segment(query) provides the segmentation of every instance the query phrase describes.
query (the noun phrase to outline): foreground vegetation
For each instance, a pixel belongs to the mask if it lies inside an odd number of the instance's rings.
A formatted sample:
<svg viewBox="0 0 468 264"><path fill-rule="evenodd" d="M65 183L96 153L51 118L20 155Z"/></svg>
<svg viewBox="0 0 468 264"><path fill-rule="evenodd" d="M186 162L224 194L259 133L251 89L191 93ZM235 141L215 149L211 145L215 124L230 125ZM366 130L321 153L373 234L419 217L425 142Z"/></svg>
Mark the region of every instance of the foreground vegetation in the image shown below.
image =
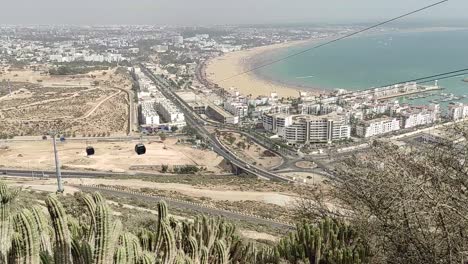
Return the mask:
<svg viewBox="0 0 468 264"><path fill-rule="evenodd" d="M354 231L345 224L326 218L317 227L304 222L297 226L297 231L293 232L275 245L261 245L243 239L236 233L236 226L219 218L211 218L204 216L198 216L192 221L178 221L168 215L167 206L163 202L158 204L158 215L154 222L154 227L139 227L137 232L129 232L129 227L124 226L112 213L103 197L99 194L83 194L79 199L84 211L76 204L71 208L66 208L60 201L64 196L47 195L45 207L39 205L25 206L15 206L15 199L22 193L17 190L11 190L4 184L0 184L1 209L0 220L0 263L95 263L99 264L116 263L217 263L221 264L228 263L365 263L366 248Z"/></svg>
<svg viewBox="0 0 468 264"><path fill-rule="evenodd" d="M370 150L351 158L338 167L336 174L337 180L329 182L329 189L317 188L314 192L309 191L305 194L297 209L298 218L315 219L319 221L325 215L343 219L362 234L364 234L374 256L372 263L410 264L431 263L467 263L468 254L468 127L459 127L446 130L446 138L435 137L434 142L411 144L402 147L386 142L376 142Z"/></svg>

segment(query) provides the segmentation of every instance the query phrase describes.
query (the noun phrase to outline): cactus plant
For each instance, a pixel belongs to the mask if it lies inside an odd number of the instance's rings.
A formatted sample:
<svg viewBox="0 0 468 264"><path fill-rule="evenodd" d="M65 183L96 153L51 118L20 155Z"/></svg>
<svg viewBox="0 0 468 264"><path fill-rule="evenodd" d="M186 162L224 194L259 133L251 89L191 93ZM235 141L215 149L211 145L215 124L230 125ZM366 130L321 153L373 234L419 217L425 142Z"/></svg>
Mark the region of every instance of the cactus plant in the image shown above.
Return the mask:
<svg viewBox="0 0 468 264"><path fill-rule="evenodd" d="M54 251L54 264L72 264L71 243L71 238L67 222L67 217L64 209L62 204L58 200L57 195L49 195L46 200L47 207L50 215L55 236Z"/></svg>
<svg viewBox="0 0 468 264"><path fill-rule="evenodd" d="M218 218L209 218L205 216L197 216L192 223L188 221L181 222L168 215L167 205L163 202L158 204L158 218L155 222L156 232L142 228L138 232L138 236L125 231L120 221L114 219L104 198L100 194L82 195L89 214L75 218L66 214L63 206L56 195L47 196L46 203L50 220L39 206L33 206L29 209L23 209L19 213L11 214L10 204L15 195L0 183L0 197L1 201L0 224L1 248L6 250L1 253L0 263L5 263L104 264L110 263L121 264L154 264L158 263L171 264L201 264L256 263L260 264L289 262L294 263L329 264L333 263L348 264L367 263L368 250L351 227L340 222L327 218L317 225L304 222L297 225L297 229L282 239L274 246L259 246L253 242L247 242L237 235L235 225Z"/></svg>
<svg viewBox="0 0 468 264"><path fill-rule="evenodd" d="M162 244L161 242L160 252L156 253L162 256L163 263L172 263L174 260L177 254L176 248L176 244L173 231L172 230L168 221L167 220L162 222L161 227L161 238Z"/></svg>
<svg viewBox="0 0 468 264"><path fill-rule="evenodd" d="M40 257L40 237L38 233L32 213L27 209L25 209L15 216L15 228L17 232L21 238L19 245L18 245L23 254L23 258L22 263L28 264L32 264L39 263Z"/></svg>
<svg viewBox="0 0 468 264"><path fill-rule="evenodd" d="M35 220L35 225L40 236L40 251L46 253L44 254L52 255L51 235L52 231L50 227L50 224L45 214L42 210L42 208L36 205L31 208L31 212L33 216L34 222Z"/></svg>
<svg viewBox="0 0 468 264"><path fill-rule="evenodd" d="M0 182L0 263L7 263L8 252L10 251L12 244L12 233L11 210L11 205L17 195L18 190L11 191L4 182Z"/></svg>
<svg viewBox="0 0 468 264"><path fill-rule="evenodd" d="M362 263L366 257L366 253L363 249L364 247L360 240L356 237L354 232L346 225L338 221L335 221L329 218L325 218L317 227L305 222L297 225L297 230L281 240L277 246L276 251L285 259L291 262L306 261L311 264L328 263L348 263L346 264Z"/></svg>
<svg viewBox="0 0 468 264"><path fill-rule="evenodd" d="M109 218L109 210L105 202L101 202L96 205L96 215L95 213L96 221L95 239L94 252L94 264L105 264L110 263L113 256L112 247L112 229L111 222Z"/></svg>

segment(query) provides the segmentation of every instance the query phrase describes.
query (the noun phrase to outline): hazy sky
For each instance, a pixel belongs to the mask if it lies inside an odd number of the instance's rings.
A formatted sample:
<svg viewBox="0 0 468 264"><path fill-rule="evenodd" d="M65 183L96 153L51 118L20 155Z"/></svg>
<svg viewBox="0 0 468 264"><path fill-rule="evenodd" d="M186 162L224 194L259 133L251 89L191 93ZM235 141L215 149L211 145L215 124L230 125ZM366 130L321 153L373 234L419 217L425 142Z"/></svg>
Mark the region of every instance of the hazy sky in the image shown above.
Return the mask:
<svg viewBox="0 0 468 264"><path fill-rule="evenodd" d="M326 23L347 22L361 22L381 20L439 1L437 0L0 0L0 24L175 24L179 25L269 23L321 22ZM408 21L422 19L426 20L463 19L468 20L468 0L449 0L448 2L419 14Z"/></svg>

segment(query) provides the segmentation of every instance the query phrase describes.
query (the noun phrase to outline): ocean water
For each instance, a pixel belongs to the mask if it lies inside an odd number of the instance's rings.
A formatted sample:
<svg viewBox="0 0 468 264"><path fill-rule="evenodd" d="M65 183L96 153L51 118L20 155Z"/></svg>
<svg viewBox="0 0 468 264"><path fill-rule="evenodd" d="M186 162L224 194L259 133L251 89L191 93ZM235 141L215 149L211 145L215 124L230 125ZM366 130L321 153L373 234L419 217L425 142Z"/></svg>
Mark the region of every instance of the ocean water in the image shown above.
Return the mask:
<svg viewBox="0 0 468 264"><path fill-rule="evenodd" d="M333 90L339 88L350 90L358 90L386 85L460 69L468 68L468 30L458 30L456 31L422 32L412 33L389 33L378 35L369 35L356 37L337 42L258 70L254 73L261 77L285 83L327 90ZM441 93L452 93L456 96L468 95L468 83L461 80L468 77L468 75L439 81L439 84L446 89ZM262 56L268 56L272 59L280 58L294 53L314 45L312 44L282 49ZM443 99L439 94L423 99L418 99L410 102L424 103L434 99ZM459 100L459 102L468 102L467 98ZM400 98L400 100L409 102L406 98Z"/></svg>

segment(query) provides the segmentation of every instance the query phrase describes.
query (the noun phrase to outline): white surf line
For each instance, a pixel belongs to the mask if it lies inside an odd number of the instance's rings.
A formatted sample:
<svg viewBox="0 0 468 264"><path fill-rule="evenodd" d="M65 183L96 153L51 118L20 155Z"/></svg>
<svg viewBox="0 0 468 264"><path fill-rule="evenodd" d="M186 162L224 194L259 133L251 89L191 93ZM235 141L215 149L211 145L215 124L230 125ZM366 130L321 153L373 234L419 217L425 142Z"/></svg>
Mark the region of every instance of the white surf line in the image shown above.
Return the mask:
<svg viewBox="0 0 468 264"><path fill-rule="evenodd" d="M298 79L303 79L316 77L312 75L309 76L297 77L295 78Z"/></svg>

